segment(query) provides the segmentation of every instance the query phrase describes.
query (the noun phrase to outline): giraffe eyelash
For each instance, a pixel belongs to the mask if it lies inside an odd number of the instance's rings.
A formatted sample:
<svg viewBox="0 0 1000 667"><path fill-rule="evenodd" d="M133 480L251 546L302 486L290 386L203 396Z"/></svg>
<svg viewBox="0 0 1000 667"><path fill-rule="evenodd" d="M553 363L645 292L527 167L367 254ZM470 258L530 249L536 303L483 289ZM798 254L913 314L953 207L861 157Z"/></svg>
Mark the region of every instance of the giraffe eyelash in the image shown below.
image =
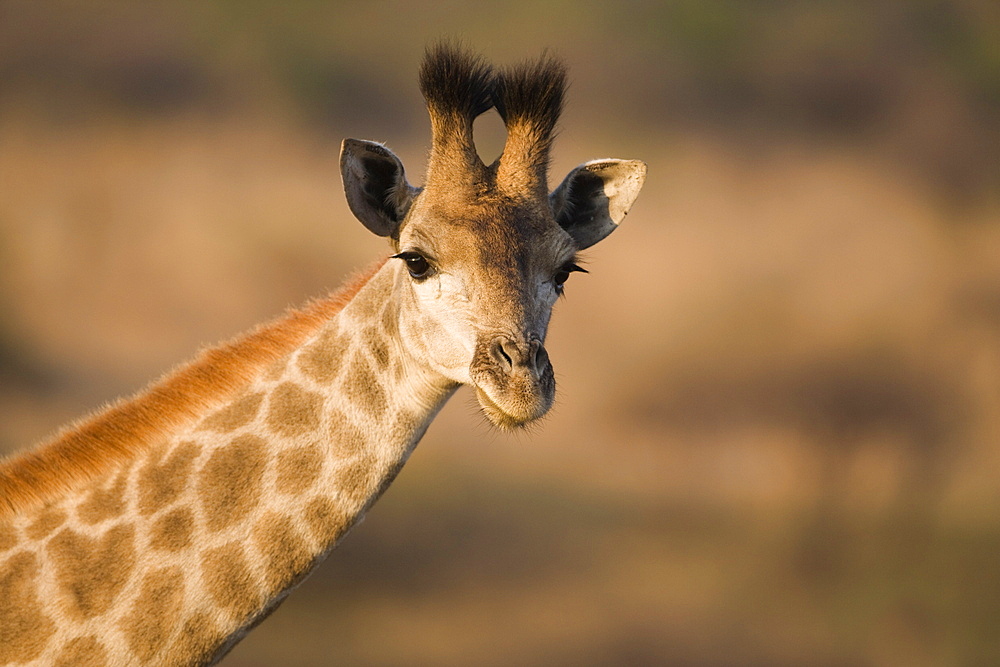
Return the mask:
<svg viewBox="0 0 1000 667"><path fill-rule="evenodd" d="M572 272L590 273L587 270L581 267L573 261L570 261L563 265L556 273L553 278L553 282L557 293L562 295L564 291L564 285Z"/></svg>
<svg viewBox="0 0 1000 667"><path fill-rule="evenodd" d="M421 253L417 251L405 251L392 256L391 258L403 260L410 275L415 281L422 281L434 274L434 268L430 260Z"/></svg>

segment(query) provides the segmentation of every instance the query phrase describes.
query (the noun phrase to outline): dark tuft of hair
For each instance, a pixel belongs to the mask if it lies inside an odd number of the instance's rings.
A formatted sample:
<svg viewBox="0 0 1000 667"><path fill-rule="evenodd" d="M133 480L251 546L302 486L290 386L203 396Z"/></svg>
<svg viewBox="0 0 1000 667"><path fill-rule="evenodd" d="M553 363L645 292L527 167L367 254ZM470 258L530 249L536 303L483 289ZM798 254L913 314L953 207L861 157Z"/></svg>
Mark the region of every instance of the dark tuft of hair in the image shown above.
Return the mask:
<svg viewBox="0 0 1000 667"><path fill-rule="evenodd" d="M429 108L436 114L443 116L457 116L470 121L494 106L491 90L494 77L493 68L481 57L473 54L452 43L442 41L428 48L419 75L420 88Z"/></svg>
<svg viewBox="0 0 1000 667"><path fill-rule="evenodd" d="M537 62L528 62L502 70L496 78L493 88L493 102L506 125L526 123L547 137L551 135L562 112L566 88L566 68L562 61L544 54Z"/></svg>

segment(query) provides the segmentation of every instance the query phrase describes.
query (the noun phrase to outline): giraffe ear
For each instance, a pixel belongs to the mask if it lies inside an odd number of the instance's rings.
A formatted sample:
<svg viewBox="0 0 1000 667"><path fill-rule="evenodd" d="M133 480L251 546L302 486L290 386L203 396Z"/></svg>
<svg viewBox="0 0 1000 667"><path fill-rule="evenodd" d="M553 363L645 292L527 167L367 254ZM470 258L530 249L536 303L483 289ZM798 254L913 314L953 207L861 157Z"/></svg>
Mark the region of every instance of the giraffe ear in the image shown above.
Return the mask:
<svg viewBox="0 0 1000 667"><path fill-rule="evenodd" d="M550 205L556 220L573 238L579 249L587 248L609 235L625 217L643 185L647 170L645 162L634 160L604 159L587 162L573 169L564 180L549 196Z"/></svg>
<svg viewBox="0 0 1000 667"><path fill-rule="evenodd" d="M345 139L342 144L340 160L343 183L348 204L355 216L371 231L380 236L395 237L403 220L419 189L407 184L402 163L390 150L375 142L353 139Z"/></svg>

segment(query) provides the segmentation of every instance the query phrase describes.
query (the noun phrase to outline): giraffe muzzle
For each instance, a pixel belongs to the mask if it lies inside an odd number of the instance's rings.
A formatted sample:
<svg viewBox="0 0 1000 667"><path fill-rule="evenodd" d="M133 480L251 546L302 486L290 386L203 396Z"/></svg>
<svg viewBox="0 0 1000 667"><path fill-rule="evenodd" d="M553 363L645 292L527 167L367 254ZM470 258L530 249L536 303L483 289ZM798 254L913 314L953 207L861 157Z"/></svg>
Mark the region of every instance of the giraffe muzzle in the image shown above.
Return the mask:
<svg viewBox="0 0 1000 667"><path fill-rule="evenodd" d="M532 336L519 339L505 335L499 335L480 342L470 369L470 375L476 388L479 401L485 413L492 423L502 428L508 428L522 426L544 415L552 405L555 390L554 373L546 351L540 338Z"/></svg>

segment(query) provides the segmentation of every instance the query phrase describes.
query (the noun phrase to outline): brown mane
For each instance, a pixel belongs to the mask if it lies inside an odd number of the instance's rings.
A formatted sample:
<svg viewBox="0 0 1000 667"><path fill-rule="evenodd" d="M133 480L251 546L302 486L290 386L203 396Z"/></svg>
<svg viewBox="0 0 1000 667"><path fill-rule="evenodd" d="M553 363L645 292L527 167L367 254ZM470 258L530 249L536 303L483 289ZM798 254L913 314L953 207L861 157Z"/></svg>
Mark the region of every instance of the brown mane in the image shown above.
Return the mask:
<svg viewBox="0 0 1000 667"><path fill-rule="evenodd" d="M94 478L193 421L208 409L236 393L262 371L299 346L343 308L384 264L384 259L330 295L310 302L225 343L201 351L193 360L174 369L132 397L119 400L63 429L47 442L0 462L0 520L73 488L82 482Z"/></svg>

